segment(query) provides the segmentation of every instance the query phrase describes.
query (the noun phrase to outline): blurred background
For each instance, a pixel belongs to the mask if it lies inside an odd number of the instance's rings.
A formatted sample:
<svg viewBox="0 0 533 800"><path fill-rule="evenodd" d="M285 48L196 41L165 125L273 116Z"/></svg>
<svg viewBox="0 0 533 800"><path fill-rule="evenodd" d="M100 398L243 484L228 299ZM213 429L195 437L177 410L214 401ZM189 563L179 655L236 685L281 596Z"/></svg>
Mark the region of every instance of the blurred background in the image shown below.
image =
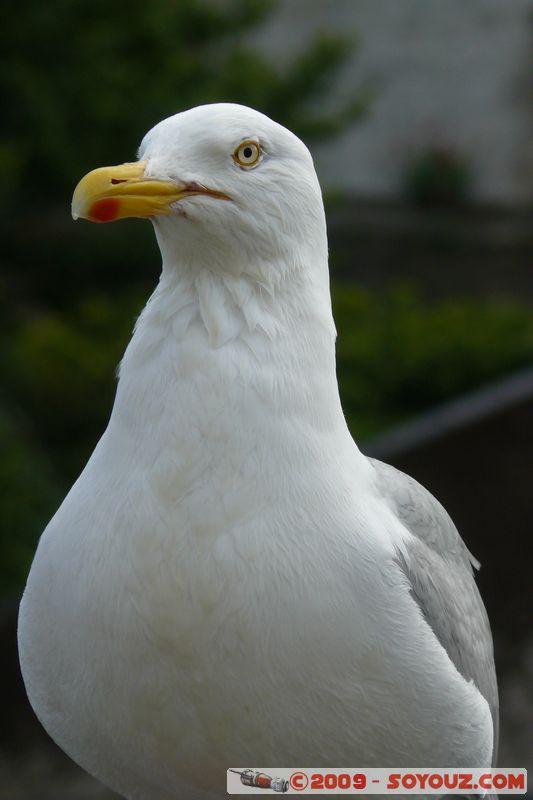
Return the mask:
<svg viewBox="0 0 533 800"><path fill-rule="evenodd" d="M364 451L405 469L427 486L450 511L468 545L484 565L478 579L493 626L500 685L502 724L500 766L533 765L533 594L532 590L533 440L533 0L244 0L114 0L2 0L0 91L3 124L0 139L1 270L0 407L0 661L3 715L0 736L0 797L12 800L78 800L116 797L81 772L47 739L28 707L18 670L15 637L17 605L38 536L84 465L108 419L115 389L114 373L137 316L158 279L159 255L150 224L132 220L108 227L71 222L70 193L81 175L96 166L132 160L143 134L161 118L194 105L220 100L251 104L295 131L311 148L324 192L330 237L332 290L338 331L338 368L344 407L352 432Z"/></svg>

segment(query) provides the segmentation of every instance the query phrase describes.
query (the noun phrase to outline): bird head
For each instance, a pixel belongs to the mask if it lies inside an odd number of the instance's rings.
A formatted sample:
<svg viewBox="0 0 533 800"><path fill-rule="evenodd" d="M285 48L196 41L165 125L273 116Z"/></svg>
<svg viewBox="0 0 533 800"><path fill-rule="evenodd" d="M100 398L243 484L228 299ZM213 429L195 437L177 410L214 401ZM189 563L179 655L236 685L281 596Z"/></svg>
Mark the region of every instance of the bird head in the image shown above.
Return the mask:
<svg viewBox="0 0 533 800"><path fill-rule="evenodd" d="M235 104L215 104L196 107L163 120L148 132L141 143L138 162L96 169L84 177L75 188L72 204L72 216L98 222L109 222L128 217L146 217L153 221L164 261L209 264L212 268L239 273L276 262L287 265L316 256L318 246L326 253L325 226L321 193L309 150L294 134L257 111Z"/></svg>

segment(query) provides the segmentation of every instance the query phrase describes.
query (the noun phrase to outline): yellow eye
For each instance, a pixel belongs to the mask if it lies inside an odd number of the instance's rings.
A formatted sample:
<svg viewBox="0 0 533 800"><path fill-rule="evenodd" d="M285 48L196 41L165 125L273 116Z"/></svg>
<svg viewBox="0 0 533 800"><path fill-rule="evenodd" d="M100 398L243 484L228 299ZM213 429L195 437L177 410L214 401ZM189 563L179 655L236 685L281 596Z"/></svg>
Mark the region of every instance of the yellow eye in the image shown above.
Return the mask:
<svg viewBox="0 0 533 800"><path fill-rule="evenodd" d="M243 167L254 167L259 161L262 154L260 145L254 141L246 141L241 143L233 153L233 160L239 165Z"/></svg>

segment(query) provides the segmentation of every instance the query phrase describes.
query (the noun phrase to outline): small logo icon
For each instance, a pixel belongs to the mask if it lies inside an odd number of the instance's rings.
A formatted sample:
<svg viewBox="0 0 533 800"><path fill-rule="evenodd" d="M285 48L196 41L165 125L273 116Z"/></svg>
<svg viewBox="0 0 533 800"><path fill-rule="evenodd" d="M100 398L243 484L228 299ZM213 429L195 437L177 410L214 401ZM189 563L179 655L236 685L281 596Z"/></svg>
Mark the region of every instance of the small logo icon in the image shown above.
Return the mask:
<svg viewBox="0 0 533 800"><path fill-rule="evenodd" d="M277 777L272 777L264 773L250 769L239 771L231 768L230 772L240 775L240 780L243 785L250 786L261 789L267 789L283 793L287 792L289 788L289 780Z"/></svg>

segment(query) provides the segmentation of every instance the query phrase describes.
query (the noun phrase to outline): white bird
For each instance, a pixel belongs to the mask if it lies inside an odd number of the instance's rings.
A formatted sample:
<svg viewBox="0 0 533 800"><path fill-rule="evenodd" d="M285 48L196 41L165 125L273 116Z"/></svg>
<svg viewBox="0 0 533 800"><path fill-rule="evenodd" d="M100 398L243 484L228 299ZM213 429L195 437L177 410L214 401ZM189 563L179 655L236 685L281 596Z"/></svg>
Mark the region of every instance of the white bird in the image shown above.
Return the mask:
<svg viewBox="0 0 533 800"><path fill-rule="evenodd" d="M320 188L309 151L294 134L254 110L230 103L198 107L159 122L143 139L138 162L93 171L80 182L73 197L73 216L103 221L132 216L152 218L163 261L161 280L141 315L123 359L111 420L87 465L41 537L20 608L19 642L22 670L31 704L48 733L76 762L128 800L203 800L225 796L227 767L310 766L325 767L490 766L496 750L497 696L490 627L471 572L474 561L442 506L413 479L360 453L347 428L340 403L335 368L335 331L329 292L326 227Z"/></svg>

